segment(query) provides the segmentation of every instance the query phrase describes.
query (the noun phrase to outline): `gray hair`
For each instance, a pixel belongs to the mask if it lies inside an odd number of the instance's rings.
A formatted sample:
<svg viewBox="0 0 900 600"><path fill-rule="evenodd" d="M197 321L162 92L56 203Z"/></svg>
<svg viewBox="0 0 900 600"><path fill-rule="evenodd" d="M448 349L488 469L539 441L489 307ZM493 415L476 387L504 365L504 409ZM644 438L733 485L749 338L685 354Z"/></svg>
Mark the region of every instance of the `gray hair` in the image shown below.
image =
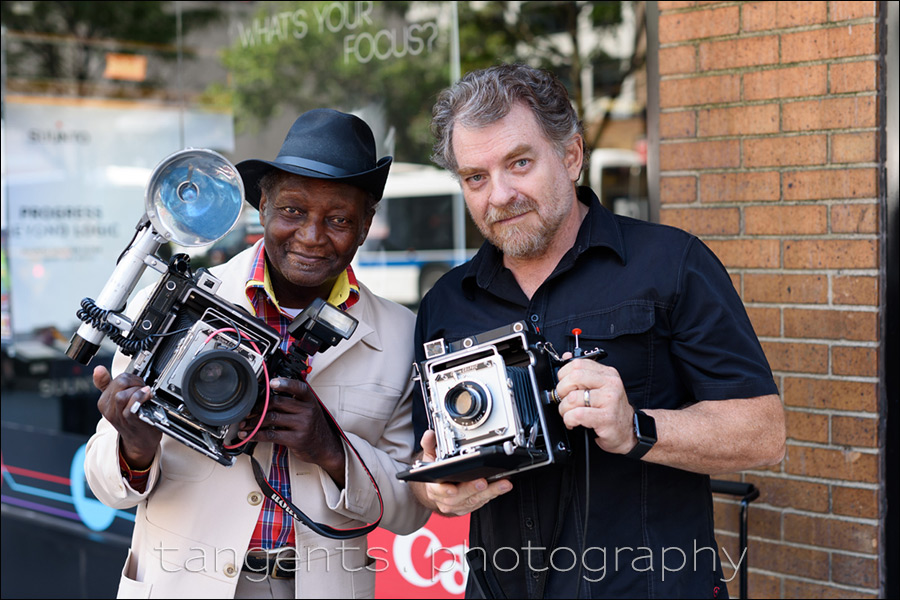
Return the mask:
<svg viewBox="0 0 900 600"><path fill-rule="evenodd" d="M584 141L583 125L572 106L565 86L551 72L520 64L504 64L470 72L454 85L442 92L433 108L431 129L435 139L432 161L455 174L458 166L452 146L453 127L458 123L468 128L479 128L487 126L505 117L517 102L530 108L546 137L556 148L558 153L563 157L567 145L575 135L581 135L583 152L582 171L588 165L589 150Z"/></svg>

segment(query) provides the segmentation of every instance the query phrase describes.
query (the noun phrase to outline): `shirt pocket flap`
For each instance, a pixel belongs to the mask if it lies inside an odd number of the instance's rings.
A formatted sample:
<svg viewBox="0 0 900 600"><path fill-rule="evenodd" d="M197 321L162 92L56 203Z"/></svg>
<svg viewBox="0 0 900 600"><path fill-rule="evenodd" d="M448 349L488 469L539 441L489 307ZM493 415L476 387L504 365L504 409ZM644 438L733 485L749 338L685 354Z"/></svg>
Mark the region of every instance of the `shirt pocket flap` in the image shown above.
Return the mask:
<svg viewBox="0 0 900 600"><path fill-rule="evenodd" d="M581 315L579 319L582 323L570 322L572 328L578 327L582 329L581 337L600 340L611 339L626 335L644 333L650 330L655 322L655 310L653 304L642 302L630 302L589 315Z"/></svg>

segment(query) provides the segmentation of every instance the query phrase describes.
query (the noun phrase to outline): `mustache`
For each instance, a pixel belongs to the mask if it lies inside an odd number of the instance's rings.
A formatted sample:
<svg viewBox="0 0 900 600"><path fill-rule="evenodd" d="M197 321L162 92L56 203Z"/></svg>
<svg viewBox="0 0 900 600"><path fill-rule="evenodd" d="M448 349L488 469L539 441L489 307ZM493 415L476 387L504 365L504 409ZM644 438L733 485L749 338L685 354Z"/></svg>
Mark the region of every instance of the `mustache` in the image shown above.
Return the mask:
<svg viewBox="0 0 900 600"><path fill-rule="evenodd" d="M501 221L515 217L530 211L536 210L537 204L532 199L524 198L510 205L502 207L490 207L485 216L485 223L489 226Z"/></svg>

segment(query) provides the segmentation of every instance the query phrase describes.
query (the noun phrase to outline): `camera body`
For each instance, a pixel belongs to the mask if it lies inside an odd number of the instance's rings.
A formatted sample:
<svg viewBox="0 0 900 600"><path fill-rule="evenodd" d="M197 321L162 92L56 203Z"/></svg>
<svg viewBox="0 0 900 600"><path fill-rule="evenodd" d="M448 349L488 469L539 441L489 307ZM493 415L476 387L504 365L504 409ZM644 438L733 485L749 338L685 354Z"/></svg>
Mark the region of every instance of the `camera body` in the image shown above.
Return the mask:
<svg viewBox="0 0 900 600"><path fill-rule="evenodd" d="M191 274L189 259L183 255L175 255L135 321L127 344L121 347L123 353L133 356L127 371L142 378L151 389L151 398L134 408L140 418L194 449L225 465L234 464L234 454L223 449L229 426L243 419L256 404L264 371L280 349L281 336L276 330L216 295L220 281L204 270Z"/></svg>
<svg viewBox="0 0 900 600"><path fill-rule="evenodd" d="M522 321L447 344L441 339L425 343L426 360L416 365L430 426L436 434L436 460L432 463L417 462L408 470L398 475L399 479L436 482L461 482L483 477L494 480L519 472L567 460L571 453L566 430L554 405L553 392L557 383L556 372L563 363L549 344Z"/></svg>
<svg viewBox="0 0 900 600"><path fill-rule="evenodd" d="M135 321L129 339L119 342L123 353L133 356L127 371L140 376L151 388L151 398L133 408L141 419L190 447L226 466L232 465L241 450L227 447L226 442L231 426L243 419L266 394L266 380L276 376L303 380L308 371L307 358L351 336L358 322L352 317L318 298L298 315L287 329L294 340L286 352L280 348L282 340L279 332L235 305L215 294L221 282L204 269L192 275L187 255L175 255Z"/></svg>

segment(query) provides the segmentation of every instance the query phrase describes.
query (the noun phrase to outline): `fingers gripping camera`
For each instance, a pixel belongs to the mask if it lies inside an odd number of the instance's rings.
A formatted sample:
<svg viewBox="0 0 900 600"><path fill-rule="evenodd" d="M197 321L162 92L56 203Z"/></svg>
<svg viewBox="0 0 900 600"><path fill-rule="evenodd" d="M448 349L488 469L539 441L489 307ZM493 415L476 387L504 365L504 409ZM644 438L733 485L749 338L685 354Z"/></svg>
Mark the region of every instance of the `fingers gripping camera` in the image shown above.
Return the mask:
<svg viewBox="0 0 900 600"><path fill-rule="evenodd" d="M552 393L557 382L555 373L560 362L552 348L522 322L516 323L448 344L442 339L425 343L426 361L416 365L430 424L436 435L436 460L432 463L419 462L398 475L399 479L435 482L461 482L483 477L493 480L518 472L566 460L570 453L566 431L555 408L544 409L553 402Z"/></svg>

